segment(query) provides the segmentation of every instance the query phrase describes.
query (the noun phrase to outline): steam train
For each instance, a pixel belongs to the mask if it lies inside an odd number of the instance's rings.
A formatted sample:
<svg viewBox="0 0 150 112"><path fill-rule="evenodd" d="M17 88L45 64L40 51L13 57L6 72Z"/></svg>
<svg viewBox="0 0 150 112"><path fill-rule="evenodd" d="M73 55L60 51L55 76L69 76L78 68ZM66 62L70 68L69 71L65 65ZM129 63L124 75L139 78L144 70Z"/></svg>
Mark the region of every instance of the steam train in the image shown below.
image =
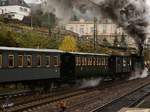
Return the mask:
<svg viewBox="0 0 150 112"><path fill-rule="evenodd" d="M37 86L41 86L45 88L45 89L49 88L53 84L63 84L61 83L73 84L77 82L77 80L102 77L104 79L108 78L112 79L121 78L123 79L129 76L132 71L137 67L142 68L144 65L144 59L141 57L136 56L138 55L114 55L102 54L92 53L70 52L65 52L60 50L44 49L36 49L24 48L4 47L0 47L0 84L13 83L22 83L23 85L27 85L28 87L33 88Z"/></svg>

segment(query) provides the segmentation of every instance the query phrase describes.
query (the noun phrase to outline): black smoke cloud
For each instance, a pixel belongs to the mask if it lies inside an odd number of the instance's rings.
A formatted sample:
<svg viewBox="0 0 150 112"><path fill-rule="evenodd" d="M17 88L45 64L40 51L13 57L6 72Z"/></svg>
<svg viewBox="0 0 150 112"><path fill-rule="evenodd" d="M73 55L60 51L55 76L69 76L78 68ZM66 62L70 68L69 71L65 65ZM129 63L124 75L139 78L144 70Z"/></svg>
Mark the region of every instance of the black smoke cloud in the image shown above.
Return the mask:
<svg viewBox="0 0 150 112"><path fill-rule="evenodd" d="M118 26L123 27L123 28L130 36L134 38L137 43L138 46L141 54L145 38L146 38L147 27L149 22L148 20L149 16L149 12L148 7L145 0L48 0L47 3L47 7L44 8L44 10L50 12L54 13L57 17L64 21L69 21L74 11L75 10L87 16L88 17L92 17L96 16L98 18L103 17L107 17L109 18L117 24Z"/></svg>

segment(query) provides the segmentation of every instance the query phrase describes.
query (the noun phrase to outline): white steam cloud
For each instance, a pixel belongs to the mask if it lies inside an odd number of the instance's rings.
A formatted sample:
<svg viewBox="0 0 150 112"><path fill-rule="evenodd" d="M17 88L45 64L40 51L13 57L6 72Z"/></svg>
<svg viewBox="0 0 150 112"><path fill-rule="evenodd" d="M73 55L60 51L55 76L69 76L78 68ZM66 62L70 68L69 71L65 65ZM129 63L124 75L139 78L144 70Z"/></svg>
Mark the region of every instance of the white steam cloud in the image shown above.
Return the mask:
<svg viewBox="0 0 150 112"><path fill-rule="evenodd" d="M81 83L80 89L81 88L94 87L98 86L102 80L101 78L95 78L97 79L92 78L94 79L90 78L92 79L84 79Z"/></svg>
<svg viewBox="0 0 150 112"><path fill-rule="evenodd" d="M144 70L139 69L141 68L137 68L136 67L135 72L132 73L130 78L128 79L131 80L140 78L144 78L148 77L149 73L148 72L148 68L146 67L145 66Z"/></svg>

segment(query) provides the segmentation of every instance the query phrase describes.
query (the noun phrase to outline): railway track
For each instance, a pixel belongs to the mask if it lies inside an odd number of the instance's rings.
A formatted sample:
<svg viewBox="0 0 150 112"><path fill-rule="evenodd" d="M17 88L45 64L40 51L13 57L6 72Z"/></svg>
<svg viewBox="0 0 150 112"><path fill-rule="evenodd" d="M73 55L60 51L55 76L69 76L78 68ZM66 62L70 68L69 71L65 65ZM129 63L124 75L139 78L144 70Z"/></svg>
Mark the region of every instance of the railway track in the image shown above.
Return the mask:
<svg viewBox="0 0 150 112"><path fill-rule="evenodd" d="M37 106L48 104L52 102L56 102L56 101L70 97L77 96L82 94L86 94L87 92L91 91L91 88L85 89L77 89L73 88L70 90L62 91L57 93L45 94L41 96L37 96L30 98L26 97L28 98L24 97L26 98L22 100L24 101L17 101L15 102L15 106L14 106L11 108L4 109L11 112L19 111L20 112L20 111L35 107L39 107ZM112 81L107 81L109 82L105 82L103 85L102 84L100 89L102 89L106 87L109 87L111 85L112 87ZM92 88L92 90L97 89L97 86L96 88ZM116 83L120 83L122 82L118 82Z"/></svg>
<svg viewBox="0 0 150 112"><path fill-rule="evenodd" d="M0 100L4 100L6 98L10 97L14 98L23 96L28 95L33 93L29 90L21 90L23 91L10 92L0 94Z"/></svg>
<svg viewBox="0 0 150 112"><path fill-rule="evenodd" d="M136 106L139 102L149 95L150 95L150 84L149 84L147 85L146 85L142 87L141 87L134 91L130 93L125 95L113 100L113 101L110 102L105 104L102 106L95 109L89 112L116 112L120 110L121 108L126 107L132 107Z"/></svg>
<svg viewBox="0 0 150 112"><path fill-rule="evenodd" d="M67 106L67 112L90 112L96 108L102 106L107 103L114 100L115 99L121 96L132 92L143 86L144 86L150 83L149 79L136 80L127 82L127 83L120 84L115 87L111 87L103 89L104 90L99 89L92 91L91 94L87 94L76 96L69 98L63 100L68 103ZM46 106L46 105L42 107L42 106L36 109L35 108L31 111L34 112L58 112L59 110L57 106L56 107L56 103L53 103ZM131 86L131 87L129 86L130 84ZM123 88L122 90L120 89ZM107 112L106 110L105 112Z"/></svg>
<svg viewBox="0 0 150 112"><path fill-rule="evenodd" d="M39 98L32 101L20 104L15 106L11 108L6 109L7 112L20 112L27 109L40 106L43 105L53 102L58 101L56 100L64 99L64 98L73 96L85 93L84 89L83 91L79 91L73 92L69 94L63 95L61 95L57 97L53 96L55 97L49 96L47 96L43 98Z"/></svg>
<svg viewBox="0 0 150 112"><path fill-rule="evenodd" d="M104 105L110 104L110 106L113 105L109 102L113 102L117 100L122 97L127 95L127 96L133 92L140 89L141 88L145 87L145 85L149 85L150 83L150 81L146 82L148 83L142 82L144 83L140 83L136 85L134 83L135 87L134 89L134 86L130 87L128 86L132 83L129 83L129 85L124 85L124 89L123 86L114 87L112 90L110 87L110 90L104 92L100 91L98 95L93 97L92 99L90 96L90 98L85 101L86 100L83 100L79 102L78 103L78 104L70 106L67 110L69 111L67 112L72 112L76 111L81 112L99 112L100 107L102 108L106 106ZM138 96L136 97L137 96L135 95L140 95L140 93L138 93L134 95L135 96L134 102L137 99L141 100L138 97ZM112 109L109 110L111 111L105 110L101 112L118 112L116 111L112 111ZM141 96L141 97L139 96L141 98L143 97L148 94L144 92ZM125 103L122 103L122 107L123 105ZM122 91L121 89L122 87ZM143 94L144 96L142 96Z"/></svg>
<svg viewBox="0 0 150 112"><path fill-rule="evenodd" d="M22 112L22 111L26 112L30 111L35 112L56 112L58 111L57 102L59 101L63 101L67 102L68 108L67 107L68 112L75 112L75 110L79 111L80 112L92 112L96 111L95 108L99 109L98 107L104 106L104 104L108 104L111 100L112 101L118 97L119 97L118 94L123 95L131 93L131 91L136 90L140 87L145 86L145 85L150 83L149 78L145 79L139 79L132 81L128 81L121 84L121 82L113 84L111 83L106 87L99 87L92 89L87 89L72 92L65 94L60 95L58 96L48 97L41 99L35 99L34 101L17 105L11 108L6 109L7 112ZM124 89L120 90L121 88L125 88ZM130 88L129 85L132 85ZM116 94L115 91L118 91ZM124 87L128 87L128 89L126 88ZM135 86L136 88L133 87ZM114 92L113 94L111 93ZM107 97L106 95L107 93Z"/></svg>

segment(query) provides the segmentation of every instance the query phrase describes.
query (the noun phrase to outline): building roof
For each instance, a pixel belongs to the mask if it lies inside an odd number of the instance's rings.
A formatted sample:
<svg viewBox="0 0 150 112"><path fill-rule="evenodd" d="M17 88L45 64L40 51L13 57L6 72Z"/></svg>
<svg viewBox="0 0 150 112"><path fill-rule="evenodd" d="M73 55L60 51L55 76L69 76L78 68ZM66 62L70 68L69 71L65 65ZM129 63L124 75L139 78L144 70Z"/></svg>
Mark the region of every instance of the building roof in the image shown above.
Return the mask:
<svg viewBox="0 0 150 112"><path fill-rule="evenodd" d="M13 5L17 5L25 7L30 8L28 4L23 0L0 0L0 6L6 6Z"/></svg>

